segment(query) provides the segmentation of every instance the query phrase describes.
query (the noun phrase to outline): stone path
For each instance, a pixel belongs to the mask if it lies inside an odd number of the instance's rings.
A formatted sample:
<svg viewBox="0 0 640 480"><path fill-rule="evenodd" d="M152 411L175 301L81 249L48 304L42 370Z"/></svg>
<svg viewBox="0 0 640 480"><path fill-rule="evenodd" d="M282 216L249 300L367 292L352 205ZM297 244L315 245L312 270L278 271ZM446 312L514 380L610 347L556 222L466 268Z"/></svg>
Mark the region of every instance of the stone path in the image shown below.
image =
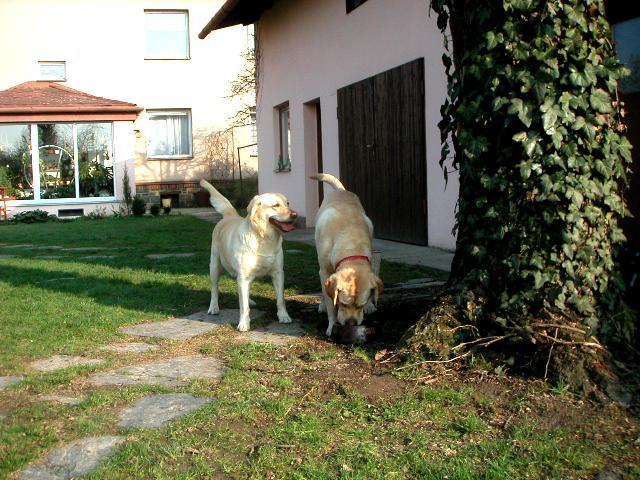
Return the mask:
<svg viewBox="0 0 640 480"><path fill-rule="evenodd" d="M173 388L185 387L192 380L218 381L224 376L225 366L220 360L206 355L183 355L146 362L94 373L87 379L94 387L110 387L126 385L157 385ZM19 474L19 478L25 480L56 479L70 479L89 473L97 468L125 442L125 436L111 435L77 439L52 451L42 458L25 467ZM121 428L161 428L174 419L194 411L214 401L211 397L196 397L187 393L176 392L170 393L147 395L120 411L117 426ZM238 309L223 309L217 316L212 316L203 311L183 317L120 328L119 332L139 337L150 337L183 341L212 331L225 324L236 325L239 313ZM282 324L275 322L235 336L241 342L262 342L280 346L287 345L305 334L300 323ZM30 367L37 371L48 372L80 365L99 365L104 359L65 355L55 355L51 357L31 362ZM104 346L100 350L133 355L159 350L161 346L142 342L127 341ZM40 400L73 406L82 402L82 398L53 394L36 396ZM23 376L0 376L0 390L23 380ZM254 309L250 316L254 320L262 316L263 312Z"/></svg>
<svg viewBox="0 0 640 480"><path fill-rule="evenodd" d="M109 345L102 347L103 350L107 350L112 351L118 353L141 353L158 350L160 348L158 345L154 345L146 343L136 342L130 342L128 343L117 343Z"/></svg>
<svg viewBox="0 0 640 480"><path fill-rule="evenodd" d="M2 390L7 387L11 385L16 384L22 381L25 378L22 376L4 376L0 377L0 390Z"/></svg>
<svg viewBox="0 0 640 480"><path fill-rule="evenodd" d="M34 369L43 372L49 372L65 368L77 366L97 365L104 362L104 360L76 356L62 355L55 355L51 357L33 362L29 365Z"/></svg>
<svg viewBox="0 0 640 480"><path fill-rule="evenodd" d="M208 315L206 311L202 311L183 317L175 318L168 320L137 325L129 327L123 327L119 329L120 332L136 336L161 338L175 340L186 340L196 336L216 330L221 325L227 324L232 325L236 325L239 317L239 309L222 309L218 315ZM252 321L260 318L264 313L253 308L250 312L250 317Z"/></svg>
<svg viewBox="0 0 640 480"><path fill-rule="evenodd" d="M183 356L144 364L118 368L110 371L97 373L89 377L89 382L97 386L120 385L159 385L169 387L177 387L187 385L189 380L200 379L216 381L222 378L224 368L222 362L214 358L194 355L195 356Z"/></svg>
<svg viewBox="0 0 640 480"><path fill-rule="evenodd" d="M19 478L23 480L46 480L71 479L89 473L100 465L104 459L111 454L126 440L122 436L101 436L81 439L76 440L51 452L43 461L37 462L25 468Z"/></svg>
<svg viewBox="0 0 640 480"><path fill-rule="evenodd" d="M188 252L184 253L175 253L155 254L151 254L145 255L145 258L154 259L177 258L191 257L195 255L195 253L193 252Z"/></svg>
<svg viewBox="0 0 640 480"><path fill-rule="evenodd" d="M130 407L121 412L118 426L123 427L150 428L158 428L163 426L173 419L196 410L214 400L211 398L198 398L186 393L173 393L171 394L159 394L146 397L139 400Z"/></svg>

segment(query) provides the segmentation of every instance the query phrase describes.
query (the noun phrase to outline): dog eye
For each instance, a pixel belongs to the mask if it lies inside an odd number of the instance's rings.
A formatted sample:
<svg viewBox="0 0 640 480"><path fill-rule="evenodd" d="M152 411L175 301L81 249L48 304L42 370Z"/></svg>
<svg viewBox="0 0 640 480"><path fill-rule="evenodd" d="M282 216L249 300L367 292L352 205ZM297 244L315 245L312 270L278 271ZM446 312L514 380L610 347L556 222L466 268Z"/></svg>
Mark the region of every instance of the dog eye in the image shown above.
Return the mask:
<svg viewBox="0 0 640 480"><path fill-rule="evenodd" d="M280 207L280 203L276 203L273 207L274 208L278 208Z"/></svg>

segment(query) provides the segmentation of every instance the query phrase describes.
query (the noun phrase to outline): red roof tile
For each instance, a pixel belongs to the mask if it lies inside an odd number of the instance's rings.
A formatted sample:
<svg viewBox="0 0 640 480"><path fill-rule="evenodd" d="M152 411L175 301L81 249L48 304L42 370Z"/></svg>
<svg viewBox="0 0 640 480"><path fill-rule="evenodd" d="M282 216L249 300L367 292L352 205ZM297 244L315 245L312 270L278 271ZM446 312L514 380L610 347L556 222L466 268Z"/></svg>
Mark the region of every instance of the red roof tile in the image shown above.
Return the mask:
<svg viewBox="0 0 640 480"><path fill-rule="evenodd" d="M109 99L96 96L67 87L55 82L37 81L30 81L15 86L0 92L0 122L18 121L61 120L86 119L123 119L134 120L137 114L143 109L132 103Z"/></svg>

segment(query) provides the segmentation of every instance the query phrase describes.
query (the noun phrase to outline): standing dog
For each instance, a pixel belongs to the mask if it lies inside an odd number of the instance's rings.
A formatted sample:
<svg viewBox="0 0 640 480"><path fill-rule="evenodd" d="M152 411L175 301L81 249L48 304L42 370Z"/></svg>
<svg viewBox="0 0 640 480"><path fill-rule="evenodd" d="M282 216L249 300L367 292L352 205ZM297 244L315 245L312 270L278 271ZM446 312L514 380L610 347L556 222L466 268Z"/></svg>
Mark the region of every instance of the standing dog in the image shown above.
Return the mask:
<svg viewBox="0 0 640 480"><path fill-rule="evenodd" d="M327 336L331 335L335 321L342 325L348 323L361 325L364 315L375 311L379 295L384 287L379 277L372 271L371 266L373 227L371 220L367 217L359 199L354 193L347 191L339 180L331 175L320 173L309 178L329 183L335 190L326 195L316 216L315 241L320 269L319 273L322 286L324 301L320 303L319 312L326 311L328 318Z"/></svg>
<svg viewBox="0 0 640 480"><path fill-rule="evenodd" d="M205 180L201 180L200 185L210 192L210 203L217 212L222 214L223 218L213 229L210 263L211 289L211 299L208 314L214 315L219 313L218 296L218 281L221 271L221 266L232 276L236 278L238 286L240 317L237 327L239 331L248 331L250 327L250 284L256 278L270 275L276 294L278 319L282 323L290 323L291 319L285 307L282 238L282 233L294 230L292 223L298 215L289 208L289 203L283 195L275 193L267 193L255 196L248 205L246 218L241 218L229 201Z"/></svg>

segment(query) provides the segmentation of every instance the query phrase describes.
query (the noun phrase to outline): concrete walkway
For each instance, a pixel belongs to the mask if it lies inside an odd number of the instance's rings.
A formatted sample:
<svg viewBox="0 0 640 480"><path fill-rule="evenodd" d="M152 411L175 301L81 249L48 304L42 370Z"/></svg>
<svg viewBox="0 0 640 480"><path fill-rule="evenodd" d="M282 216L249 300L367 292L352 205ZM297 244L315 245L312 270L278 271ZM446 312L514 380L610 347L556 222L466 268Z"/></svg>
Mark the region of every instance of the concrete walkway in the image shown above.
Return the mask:
<svg viewBox="0 0 640 480"><path fill-rule="evenodd" d="M389 261L424 266L445 271L450 271L454 253L450 251L443 250L438 248L415 245L380 239L374 239L373 248L381 251L382 259ZM178 214L191 215L212 223L216 223L222 217L211 208L207 207L187 208L173 209L172 213ZM314 246L314 228L304 228L285 234L285 240L303 243Z"/></svg>

